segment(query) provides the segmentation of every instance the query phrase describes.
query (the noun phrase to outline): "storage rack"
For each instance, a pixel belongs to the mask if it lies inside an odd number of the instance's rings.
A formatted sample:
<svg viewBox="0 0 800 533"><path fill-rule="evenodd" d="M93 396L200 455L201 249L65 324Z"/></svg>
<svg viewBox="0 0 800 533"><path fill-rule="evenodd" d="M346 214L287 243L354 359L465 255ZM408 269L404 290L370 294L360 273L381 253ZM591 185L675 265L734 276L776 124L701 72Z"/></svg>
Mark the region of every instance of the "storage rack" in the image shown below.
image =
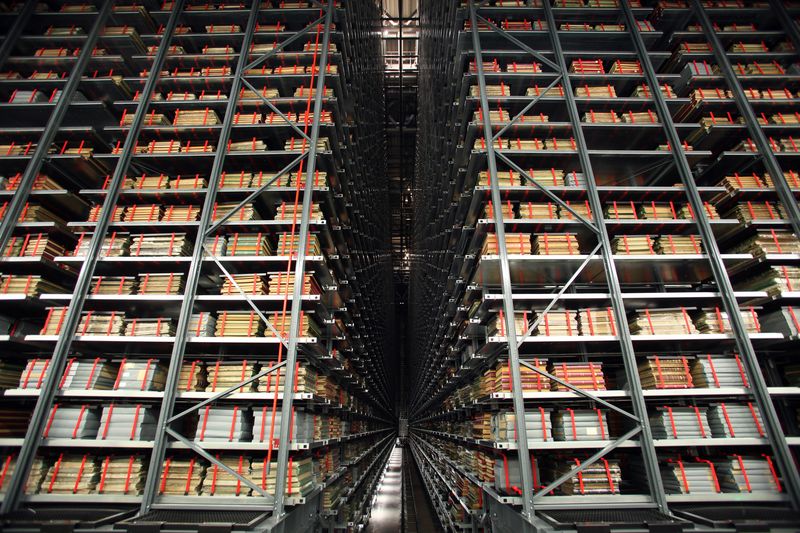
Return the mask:
<svg viewBox="0 0 800 533"><path fill-rule="evenodd" d="M389 336L384 303L392 297L383 149L382 63L375 5L366 1L177 2L27 2L6 4L0 20L6 38L0 48L2 130L3 217L0 226L3 337L2 364L2 510L7 530L31 524L30 508L44 516L57 511L61 520L102 507L104 524L124 518L127 525L165 522L167 528L185 528L202 508L207 522L222 521L266 530L347 530L367 521L371 491L393 444L392 390L383 367ZM106 479L117 481L110 458L130 458L123 490L100 490ZM252 428L261 408L268 435L258 440ZM114 421L114 409L135 418L126 425ZM212 439L223 427L209 422L221 419L228 438Z"/></svg>
<svg viewBox="0 0 800 533"><path fill-rule="evenodd" d="M752 520L767 528L792 527L800 496L796 459L798 390L791 359L797 333L791 276L799 228L793 136L798 95L798 7L790 2L529 0L462 1L421 3L418 187L411 296L416 322L415 391L410 409L412 449L445 530L499 530L576 529L593 523L612 528L682 530L694 525L733 529L737 520Z"/></svg>

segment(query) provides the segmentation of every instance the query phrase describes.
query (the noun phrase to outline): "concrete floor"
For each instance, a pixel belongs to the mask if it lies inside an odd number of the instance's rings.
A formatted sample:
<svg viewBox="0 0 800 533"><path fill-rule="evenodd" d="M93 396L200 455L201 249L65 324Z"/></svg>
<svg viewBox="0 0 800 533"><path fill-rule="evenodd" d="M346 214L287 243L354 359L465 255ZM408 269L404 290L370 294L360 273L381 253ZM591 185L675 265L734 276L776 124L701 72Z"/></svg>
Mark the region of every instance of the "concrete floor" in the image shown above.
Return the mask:
<svg viewBox="0 0 800 533"><path fill-rule="evenodd" d="M366 530L367 533L396 533L401 531L402 520L401 516L402 476L404 449L396 446L393 450L387 464L387 468L379 485L376 492L376 498Z"/></svg>

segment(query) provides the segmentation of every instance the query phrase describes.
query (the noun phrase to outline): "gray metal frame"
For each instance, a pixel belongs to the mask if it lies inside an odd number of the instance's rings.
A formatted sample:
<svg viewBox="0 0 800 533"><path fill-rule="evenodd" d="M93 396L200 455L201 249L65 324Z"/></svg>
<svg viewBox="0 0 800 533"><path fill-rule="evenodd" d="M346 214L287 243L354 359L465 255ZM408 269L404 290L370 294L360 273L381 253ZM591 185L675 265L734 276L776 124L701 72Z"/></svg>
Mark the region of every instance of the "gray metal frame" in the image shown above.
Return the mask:
<svg viewBox="0 0 800 533"><path fill-rule="evenodd" d="M82 75L92 58L93 51L103 28L112 12L115 1L102 2L102 7L84 43L77 61L73 67L56 104L45 126L42 134L22 176L17 190L10 200L0 224L0 250L5 250L12 235L17 221L24 209L35 181L46 159L53 140L57 134L71 104L75 93L82 80ZM36 2L32 0L27 3L21 15L22 19L19 24L15 25L16 35L9 34L0 49L0 67L4 64L14 44L12 40L16 40L24 26L22 20L27 21Z"/></svg>
<svg viewBox="0 0 800 533"><path fill-rule="evenodd" d="M563 75L564 95L575 141L587 186L588 200L599 230L598 239L603 247L603 259L605 272L620 343L621 351L634 414L641 422L640 444L641 452L651 496L659 510L666 513L668 509L664 488L660 478L657 457L653 441L653 437L647 422L647 411L637 367L637 363L629 329L618 275L607 229L602 218L603 208L600 198L571 82L568 75ZM553 51L562 73L566 73L568 69L558 33L558 28L549 2L542 2L544 10Z"/></svg>
<svg viewBox="0 0 800 533"><path fill-rule="evenodd" d="M270 187L281 177L307 158L306 176L313 176L315 171L320 119L333 13L333 3L329 1L324 17L316 20L268 52L250 62L248 53L241 53L234 76L207 189L191 266L185 285L184 299L181 307L158 425L159 432L154 443L150 465L161 464L164 458L169 436L178 439L195 452L240 480L262 495L273 512L269 522L278 527L285 518L285 488L290 446L279 445L277 460L278 467L275 495L271 495L203 450L202 446L187 439L169 427L172 422L253 381L283 366L290 369L295 367L299 347L296 332L299 325L313 189L313 179L306 179L299 236L300 243L295 264L295 281L292 293L291 321L288 339L280 334L252 300L236 283L231 275L205 243L207 239L248 203ZM258 94L258 90L244 78L248 70L257 66L319 25L324 20L322 49L317 70L317 84L314 100L314 111L311 135L307 135L290 121L269 99L259 94L260 99L308 142L310 146L260 188L249 195L219 220L211 221L220 177L223 170L232 125L240 90L244 85ZM286 360L234 386L229 390L197 404L173 416L178 381L188 338L188 329L193 310L204 257L210 258L245 299L259 317L287 348ZM282 418L278 442L288 443L294 392L294 372L285 372L284 392L281 407ZM140 513L146 513L156 502L159 470L150 467L142 499ZM261 1L253 0L241 49L249 50L255 30Z"/></svg>
<svg viewBox="0 0 800 533"><path fill-rule="evenodd" d="M490 139L486 147L495 232L500 260L500 271L508 348L513 387L512 397L516 429L516 439L523 485L523 521L527 527L534 527L536 501L628 440L639 435L643 460L648 476L650 494L659 510L667 512L667 504L659 473L657 458L650 429L646 422L647 412L640 384L635 356L622 300L621 291L607 231L602 220L602 208L569 77L554 18L548 2L543 2L556 63L551 61L478 14L475 2L471 0L469 4L473 51L480 94L484 139ZM518 341L514 324L514 310L507 251L505 247L505 234L501 208L502 204L497 177L497 162L498 158L559 205L566 209L598 238L598 244L567 282L559 290L547 306L542 315L551 309L572 284L591 259L601 250L616 322L618 326L623 361L630 386L634 415L585 391L579 389L519 359L519 347L538 325L541 317L536 320ZM616 411L633 420L637 426L595 453L588 459L558 478L541 491L534 494L530 468L530 459L524 419L525 408L521 384L520 365L556 381L574 391ZM542 96L561 80L563 84L566 102L582 168L587 184L590 206L596 217L593 222L578 214L559 197L537 182L522 168L505 155L495 152L494 141L515 124L529 110L535 106ZM543 92L534 98L495 134L491 122L478 24L478 19L493 31L555 70L558 75Z"/></svg>
<svg viewBox="0 0 800 533"><path fill-rule="evenodd" d="M511 279L502 213L502 202L497 177L498 173L494 145L493 131L490 119L490 110L486 89L486 82L484 74L480 38L478 30L476 11L474 0L469 0L472 39L479 82L483 124L484 138L490 140L486 143L488 169L490 177L491 193L498 251L500 256L503 308L505 312L506 334L508 341L508 354L512 376L514 413L523 492L523 516L530 522L534 517L533 484L530 456L528 448L524 401L522 395L522 386L519 354L515 323L515 312L512 298Z"/></svg>
<svg viewBox="0 0 800 533"><path fill-rule="evenodd" d="M767 430L767 436L781 470L784 481L788 486L793 508L797 509L800 504L800 478L779 419L758 362L758 357L742 317L732 284L711 227L681 140L662 92L657 89L651 91L658 115L672 150L672 155L697 223L697 227L720 293L723 305L727 313L738 351L743 357L754 396ZM659 87L658 78L632 11L627 2L621 2L626 23L629 29L649 87ZM712 46L728 59L718 40ZM704 29L713 33L713 28L704 24ZM780 180L788 188L781 171ZM756 123L755 127L761 132L761 126ZM768 154L774 158L771 149ZM694 3L696 9L700 3ZM796 209L797 202L792 203Z"/></svg>
<svg viewBox="0 0 800 533"><path fill-rule="evenodd" d="M784 176L782 168L776 158L739 81L733 69L729 59L708 15L699 0L691 0L691 7L694 14L712 48L714 56L733 95L738 109L745 121L749 135L757 147L767 171L771 177L781 203L787 211L795 235L800 236L800 208Z"/></svg>
<svg viewBox="0 0 800 533"><path fill-rule="evenodd" d="M102 244L111 222L112 209L117 203L123 183L133 155L133 150L144 122L146 114L168 50L170 42L185 0L176 0L175 8L171 14L139 100L135 115L113 173L98 221L72 294L72 299L61 328L52 356L49 371L42 385L23 444L20 449L15 470L5 497L0 508L0 515L16 509L23 492L23 488L40 443L49 410L57 391L59 380L64 370L74 335L78 325L94 271L101 254ZM100 15L100 19L93 28L93 33L97 34L114 5L112 1L105 3ZM63 96L59 103L68 104L71 99ZM70 81L81 78L70 76ZM91 50L92 46L83 50Z"/></svg>

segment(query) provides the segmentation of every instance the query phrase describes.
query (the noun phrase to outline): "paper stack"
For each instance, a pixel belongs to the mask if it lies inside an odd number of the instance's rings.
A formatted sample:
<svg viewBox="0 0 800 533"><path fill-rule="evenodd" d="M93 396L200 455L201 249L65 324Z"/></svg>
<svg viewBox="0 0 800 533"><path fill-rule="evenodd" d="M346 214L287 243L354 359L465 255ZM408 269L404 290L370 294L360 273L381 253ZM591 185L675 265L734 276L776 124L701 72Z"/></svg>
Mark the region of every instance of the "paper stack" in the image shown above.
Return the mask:
<svg viewBox="0 0 800 533"><path fill-rule="evenodd" d="M256 372L256 366L254 362L246 360L238 361L227 361L217 360L214 364L207 367L206 392L222 392L238 385L244 381L252 377ZM255 390L255 385L252 381L250 384L238 388L233 392L238 393L251 392Z"/></svg>
<svg viewBox="0 0 800 533"><path fill-rule="evenodd" d="M200 206L194 205L169 205L164 211L162 220L168 222L188 222L197 221L199 218L201 210Z"/></svg>
<svg viewBox="0 0 800 533"><path fill-rule="evenodd" d="M284 146L284 150L289 151L305 151L310 149L310 145L305 139L297 138L290 138L285 141ZM317 144L317 151L331 151L331 146L328 138L323 137L318 139Z"/></svg>
<svg viewBox="0 0 800 533"><path fill-rule="evenodd" d="M521 202L519 206L520 219L554 219L558 218L558 208L555 204L550 202L546 203Z"/></svg>
<svg viewBox="0 0 800 533"><path fill-rule="evenodd" d="M648 356L646 360L638 365L638 371L642 387L649 390L656 389L672 389L693 388L695 385L691 369L691 365L695 362L684 357L660 356Z"/></svg>
<svg viewBox="0 0 800 533"><path fill-rule="evenodd" d="M642 218L650 220L666 219L667 220L677 219L678 215L675 206L673 202L666 203L646 202L641 207L641 214Z"/></svg>
<svg viewBox="0 0 800 533"><path fill-rule="evenodd" d="M141 404L133 405L118 405L113 403L103 408L97 440L119 440L142 441L152 440L155 436L157 417L154 409Z"/></svg>
<svg viewBox="0 0 800 533"><path fill-rule="evenodd" d="M166 115L159 113L152 111L146 114L144 121L144 126L161 126L170 125L170 122ZM120 124L122 126L131 126L135 119L137 113L129 113L125 112L122 117Z"/></svg>
<svg viewBox="0 0 800 533"><path fill-rule="evenodd" d="M99 358L79 360L72 357L67 363L64 373L60 382L60 387L64 390L109 390L113 388L118 372L117 365L113 364L106 360Z"/></svg>
<svg viewBox="0 0 800 533"><path fill-rule="evenodd" d="M712 434L705 410L694 406L678 407L663 406L656 408L649 418L651 430L655 439L684 439L711 438Z"/></svg>
<svg viewBox="0 0 800 533"><path fill-rule="evenodd" d="M199 463L194 459L183 459L167 458L164 463L161 478L159 489L159 494L172 495L198 495L202 485L206 467Z"/></svg>
<svg viewBox="0 0 800 533"><path fill-rule="evenodd" d="M655 249L657 253L665 255L688 254L697 254L702 253L703 247L701 237L694 235L683 236L677 235L661 235L656 239Z"/></svg>
<svg viewBox="0 0 800 533"><path fill-rule="evenodd" d="M616 335L617 333L614 320L613 311L610 307L603 309L580 309L577 314L579 334L584 336L605 335Z"/></svg>
<svg viewBox="0 0 800 533"><path fill-rule="evenodd" d="M241 172L223 172L220 177L219 182L219 189L229 189L250 188L253 175L249 172L239 171Z"/></svg>
<svg viewBox="0 0 800 533"><path fill-rule="evenodd" d="M196 392L205 391L208 384L206 369L205 364L200 360L185 361L182 364L177 390L181 392Z"/></svg>
<svg viewBox="0 0 800 533"><path fill-rule="evenodd" d="M251 440L252 434L252 417L249 408L233 407L207 406L200 409L198 413L199 417L194 440L200 442L224 441L229 442L247 442Z"/></svg>
<svg viewBox="0 0 800 533"><path fill-rule="evenodd" d="M268 283L269 293L273 295L280 294L293 294L295 275L283 273L270 274ZM302 294L306 295L313 294L321 294L321 289L311 274L304 274Z"/></svg>
<svg viewBox="0 0 800 533"><path fill-rule="evenodd" d="M175 179L170 181L170 188L180 190L195 190L207 188L207 182L206 178L201 177L197 174L193 176L181 177L180 175Z"/></svg>
<svg viewBox="0 0 800 533"><path fill-rule="evenodd" d="M582 115L582 121L588 123L616 123L620 122L620 117L613 111L598 111L590 110Z"/></svg>
<svg viewBox="0 0 800 533"><path fill-rule="evenodd" d="M681 219L693 220L696 217L690 205L686 204L681 207L678 212L678 218ZM708 219L719 219L721 218L715 206L707 202L704 202L703 209L705 214Z"/></svg>
<svg viewBox="0 0 800 533"><path fill-rule="evenodd" d="M264 278L265 274L237 274L230 276L233 278L233 282L226 276L220 290L220 294L227 295L240 295L240 290L247 294L254 295L266 295L269 291L268 286Z"/></svg>
<svg viewBox="0 0 800 533"><path fill-rule="evenodd" d="M505 236L507 252L513 254L530 254L532 249L531 246L531 238L530 234L520 233L506 233ZM484 242L481 253L483 255L495 255L499 254L497 239L495 233L488 233Z"/></svg>
<svg viewBox="0 0 800 533"><path fill-rule="evenodd" d="M134 293L137 284L134 276L93 276L90 293L96 295L129 295Z"/></svg>
<svg viewBox="0 0 800 533"><path fill-rule="evenodd" d="M698 356L691 366L692 379L697 387L711 388L734 387L749 387L749 383L744 366L738 355L734 354L728 356L704 354Z"/></svg>
<svg viewBox="0 0 800 533"><path fill-rule="evenodd" d="M583 203L577 202L570 202L569 200L566 202L570 209L578 215L580 215L583 219L591 221L593 218L591 208L588 201L584 201ZM571 211L562 206L559 206L559 219L576 220L577 218Z"/></svg>
<svg viewBox="0 0 800 533"><path fill-rule="evenodd" d="M553 413L553 437L559 441L577 441L610 440L607 418L607 413L599 409L582 409L576 410L567 408L563 410L558 410Z"/></svg>
<svg viewBox="0 0 800 533"><path fill-rule="evenodd" d="M296 204L285 202L277 205L274 220L293 221L299 223L302 219L302 204ZM311 204L311 208L309 218L312 220L317 220L322 219L324 215L321 210L320 204L316 202Z"/></svg>
<svg viewBox="0 0 800 533"><path fill-rule="evenodd" d="M268 237L268 235L260 233L251 234L236 233L229 237L226 248L223 253L228 256L266 256L273 255L273 249Z"/></svg>
<svg viewBox="0 0 800 533"><path fill-rule="evenodd" d="M125 320L124 313L113 312L105 313L99 313L91 311L83 314L77 328L76 335L87 336L99 335L108 336L113 336L122 335L125 327ZM46 334L54 334L52 333L43 333Z"/></svg>
<svg viewBox="0 0 800 533"><path fill-rule="evenodd" d="M736 204L733 209L725 214L726 218L735 218L744 223L748 223L757 220L775 220L784 219L785 215L782 207L779 203L763 202L749 202Z"/></svg>
<svg viewBox="0 0 800 533"><path fill-rule="evenodd" d="M774 494L783 492L779 477L770 456L758 457L752 457L736 455L732 455L726 460L716 462L720 485L725 492L756 493L765 493Z"/></svg>
<svg viewBox="0 0 800 533"><path fill-rule="evenodd" d="M574 311L566 310L552 310L542 316L539 312L532 313L531 322L539 318L539 323L533 333L540 336L575 336L579 334L579 330L576 316ZM525 328L522 333L526 333L528 328Z"/></svg>
<svg viewBox="0 0 800 533"><path fill-rule="evenodd" d="M648 309L636 311L634 317L629 321L630 330L633 335L676 335L697 334L699 333L685 308L678 309L660 309L648 310Z"/></svg>
<svg viewBox="0 0 800 533"><path fill-rule="evenodd" d="M621 121L627 123L660 123L660 121L657 114L652 111L648 110L649 111L639 112L627 111L621 115Z"/></svg>
<svg viewBox="0 0 800 533"><path fill-rule="evenodd" d="M37 296L43 293L58 293L63 292L63 288L56 284L44 279L39 275L19 275L10 274L6 275L0 275L0 294L23 294L29 296Z"/></svg>
<svg viewBox="0 0 800 533"><path fill-rule="evenodd" d="M602 368L602 363L596 362L581 363L577 362L562 362L558 363L551 363L549 370L550 374L571 385L580 389L595 390L606 390L606 386ZM553 381L550 388L554 391L568 391L570 389L560 383Z"/></svg>
<svg viewBox="0 0 800 533"><path fill-rule="evenodd" d="M506 336L507 330L506 322L504 312L500 311L489 319L486 326L486 332L487 336ZM517 312L514 317L515 331L518 336L524 335L527 331L531 322L534 317L534 313L524 312Z"/></svg>
<svg viewBox="0 0 800 533"><path fill-rule="evenodd" d="M697 462L684 461L680 459L669 459L661 468L661 474L665 490L668 494L705 494L722 492L713 463L697 458Z"/></svg>
<svg viewBox="0 0 800 533"><path fill-rule="evenodd" d="M317 377L317 373L314 369L307 365L298 363L295 370L294 393L316 393ZM285 383L285 374L284 369L279 369L259 378L256 389L259 392L266 392L272 399L276 389L279 394L283 394ZM272 363L266 365L262 364L260 371L262 371L273 366Z"/></svg>
<svg viewBox="0 0 800 533"><path fill-rule="evenodd" d="M165 366L152 359L144 360L135 360L125 359L121 362L113 390L163 391L165 385L167 370Z"/></svg>
<svg viewBox="0 0 800 533"><path fill-rule="evenodd" d="M182 233L173 233L169 234L152 234L134 235L130 249L132 256L187 256L191 254L192 245L186 234Z"/></svg>
<svg viewBox="0 0 800 533"><path fill-rule="evenodd" d="M286 489L286 495L292 497L302 497L308 495L315 488L316 482L313 471L313 465L310 456L300 459L293 458L290 462L288 472L288 479L285 485ZM276 482L278 466L274 458L269 463L266 457L262 459L253 459L252 470L253 481L269 493L274 495L276 488Z"/></svg>
<svg viewBox="0 0 800 533"><path fill-rule="evenodd" d="M638 61L631 61L617 60L613 62L613 63L609 71L610 74L639 74L643 73L641 65ZM616 2L611 2L616 6Z"/></svg>
<svg viewBox="0 0 800 533"><path fill-rule="evenodd" d="M166 189L170 188L170 181L168 177L162 174L157 176L146 176L146 175L130 177L126 175L123 188L128 189Z"/></svg>
<svg viewBox="0 0 800 533"><path fill-rule="evenodd" d="M645 235L622 235L613 238L611 243L612 247L612 253L616 255L656 255L656 240L655 236Z"/></svg>
<svg viewBox="0 0 800 533"><path fill-rule="evenodd" d="M190 337L210 337L214 336L216 329L216 318L209 312L192 313L187 331L187 335Z"/></svg>
<svg viewBox="0 0 800 533"><path fill-rule="evenodd" d="M579 86L575 88L575 97L592 98L617 98L615 87L611 85L601 86Z"/></svg>
<svg viewBox="0 0 800 533"><path fill-rule="evenodd" d="M526 437L528 441L544 442L553 440L553 430L551 420L551 414L552 410L539 407L534 407L525 413L526 431ZM503 442L515 441L517 437L515 416L513 412L507 411L498 413L491 414L490 420L489 437L483 436L482 439Z"/></svg>
<svg viewBox="0 0 800 533"><path fill-rule="evenodd" d="M265 325L259 316L254 311L220 311L216 320L215 337L261 337L264 333Z"/></svg>
<svg viewBox="0 0 800 533"><path fill-rule="evenodd" d="M292 314L288 312L284 313L280 312L275 312L267 315L274 328L284 337L288 337L291 325ZM307 313L301 312L300 320L298 326L297 336L302 337L317 337L321 334L319 327L313 319L312 321ZM267 337L274 337L275 333L269 327L263 334Z"/></svg>
<svg viewBox="0 0 800 533"><path fill-rule="evenodd" d="M299 249L299 235L288 233L280 233L278 241L278 245L275 253L280 256L297 254ZM316 235L310 234L308 238L308 242L306 246L306 256L318 256L322 255L321 248L318 237Z"/></svg>
<svg viewBox="0 0 800 533"><path fill-rule="evenodd" d="M241 479L233 475L215 463L211 463L207 468L204 481L201 488L200 494L203 496L249 496L252 489L247 485L243 483ZM251 478L250 459L240 455L236 456L218 455L214 458L227 466L241 476L247 479Z"/></svg>
<svg viewBox="0 0 800 533"><path fill-rule="evenodd" d="M182 294L185 280L182 273L143 273L138 275L138 294L169 294L173 295Z"/></svg>
<svg viewBox="0 0 800 533"><path fill-rule="evenodd" d="M485 85L485 94L490 97L503 96L511 96L511 91L510 87L504 84L499 85ZM476 85L470 86L470 96L475 97L481 96L480 87Z"/></svg>
<svg viewBox="0 0 800 533"><path fill-rule="evenodd" d="M222 123L216 112L208 108L204 109L180 109L176 110L173 122L174 126L195 126L216 125Z"/></svg>
<svg viewBox="0 0 800 533"><path fill-rule="evenodd" d="M240 208L238 203L215 203L212 219L215 220L220 220L226 216L229 213L233 212L233 215L226 221L240 221L261 220L261 216L255 207L251 201Z"/></svg>
<svg viewBox="0 0 800 533"><path fill-rule="evenodd" d="M600 459L600 460L578 473L568 480L557 489L563 494L570 495L585 495L618 494L620 490L620 484L622 479L619 461L613 460ZM569 472L574 467L578 466L582 463L577 459L559 464L554 471L554 478Z"/></svg>
<svg viewBox="0 0 800 533"><path fill-rule="evenodd" d="M76 406L66 406L58 404L54 404L50 411L43 437L51 439L61 438L66 439L91 439L96 437L98 431L100 419L99 408L88 405Z"/></svg>
<svg viewBox="0 0 800 533"><path fill-rule="evenodd" d="M101 460L100 468L101 474L96 490L98 494L139 495L143 492L147 471L143 457L135 455L128 456L107 456Z"/></svg>
<svg viewBox="0 0 800 533"><path fill-rule="evenodd" d="M514 211L514 205L507 201L501 204L500 215L503 220L508 220L516 218ZM483 212L481 218L492 219L493 221L494 215L494 210L492 202L487 202L484 207Z"/></svg>
<svg viewBox="0 0 800 533"><path fill-rule="evenodd" d="M3 255L7 257L38 257L46 259L53 259L54 257L67 255L66 248L62 245L53 241L47 234L27 234L24 238L12 236Z"/></svg>
<svg viewBox="0 0 800 533"><path fill-rule="evenodd" d="M770 230L763 232L759 232L754 236L734 246L731 251L734 253L750 253L757 257L767 254L793 254L800 253L800 242L793 233L787 231L775 230Z"/></svg>
<svg viewBox="0 0 800 533"><path fill-rule="evenodd" d="M737 285L737 290L754 291L765 291L772 297L778 297L787 292L792 292L800 290L800 267L790 266L777 266L773 265L768 267L767 269L756 276L745 280Z"/></svg>
<svg viewBox="0 0 800 533"><path fill-rule="evenodd" d="M275 409L269 406L254 409L253 442L264 442L269 443L271 438L271 448L280 446L279 437L282 417L281 406L277 405ZM329 437L321 435L316 436L315 431L321 426L315 423L315 416L311 413L293 409L290 419L290 443L307 443L316 440L322 440Z"/></svg>
<svg viewBox="0 0 800 533"><path fill-rule="evenodd" d="M520 364L520 372L523 391L530 391L543 392L551 390L550 380L537 372ZM493 392L510 392L512 389L511 370L509 366L510 362L499 362L495 368ZM533 366L543 371L547 371L547 360L540 359L526 361Z"/></svg>
<svg viewBox="0 0 800 533"><path fill-rule="evenodd" d="M638 210L636 206L633 202L620 202L614 201L604 206L604 217L608 219L619 220L634 220L638 218Z"/></svg>
<svg viewBox="0 0 800 533"><path fill-rule="evenodd" d="M544 233L542 234L534 234L532 237L532 249L530 253L537 255L571 255L580 254L580 247L576 235L569 233Z"/></svg>
<svg viewBox="0 0 800 533"><path fill-rule="evenodd" d="M39 491L45 475L49 470L52 463L52 459L39 456L36 456L34 460L25 485L24 492L27 494L37 494ZM14 466L16 466L16 460L14 460Z"/></svg>
<svg viewBox="0 0 800 533"><path fill-rule="evenodd" d="M695 321L698 331L711 334L724 333L731 333L731 328L727 312L722 311L717 307L712 309L701 309L701 314L696 317ZM740 315L748 333L760 333L760 325L756 311L752 307L741 311Z"/></svg>
<svg viewBox="0 0 800 533"><path fill-rule="evenodd" d="M61 454L47 472L42 482L40 492L44 494L89 494L93 492L99 480L100 470L95 458L87 454L82 456Z"/></svg>
<svg viewBox="0 0 800 533"><path fill-rule="evenodd" d="M519 186L521 183L519 174L511 170L497 171L497 182L499 187L506 187ZM480 171L477 186L489 187L491 183L491 175L486 171Z"/></svg>
<svg viewBox="0 0 800 533"><path fill-rule="evenodd" d="M488 454L481 458L481 473L482 479L489 483L494 483L495 489L502 494L517 496L521 494L522 480L522 476L519 458L517 452L512 452L508 453L503 452L498 456L490 456ZM531 468L533 476L534 488L542 488L542 479L539 470L538 462L535 457L531 456Z"/></svg>
<svg viewBox="0 0 800 533"><path fill-rule="evenodd" d="M708 419L712 434L716 438L762 438L766 437L765 427L762 421L758 407L749 402L745 404L722 403L711 405L708 410Z"/></svg>
<svg viewBox="0 0 800 533"><path fill-rule="evenodd" d="M228 147L229 152L247 152L264 151L268 149L267 145L264 141L253 138L250 140L229 142Z"/></svg>
<svg viewBox="0 0 800 533"><path fill-rule="evenodd" d="M173 319L167 318L130 318L126 320L124 334L127 336L175 336L175 323Z"/></svg>

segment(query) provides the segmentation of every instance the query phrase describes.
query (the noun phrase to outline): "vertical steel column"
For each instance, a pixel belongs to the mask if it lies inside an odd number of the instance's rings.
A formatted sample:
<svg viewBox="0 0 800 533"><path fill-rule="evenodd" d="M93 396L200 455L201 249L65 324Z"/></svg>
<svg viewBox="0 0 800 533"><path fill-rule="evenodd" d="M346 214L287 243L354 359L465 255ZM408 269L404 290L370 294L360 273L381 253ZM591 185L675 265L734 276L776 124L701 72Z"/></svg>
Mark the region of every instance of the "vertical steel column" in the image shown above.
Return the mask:
<svg viewBox="0 0 800 533"><path fill-rule="evenodd" d="M5 36L0 49L0 69L4 66L20 35L27 24L31 16L35 11L37 0L25 0L24 5L17 15L13 25Z"/></svg>
<svg viewBox="0 0 800 533"><path fill-rule="evenodd" d="M187 342L187 336L203 265L205 234L207 229L211 224L220 175L224 166L229 140L245 69L249 62L249 53L258 18L261 0L252 0L247 24L240 49L239 56L231 87L212 166L208 180L207 189L192 253L192 259L184 287L184 295L176 327L175 340L171 354L159 418L140 509L142 514L150 510L156 496L160 473L160 466L165 456L168 439L166 429L173 412L182 363Z"/></svg>
<svg viewBox="0 0 800 533"><path fill-rule="evenodd" d="M17 190L10 200L7 210L0 224L0 250L5 250L16 223L24 208L35 180L40 171L49 149L63 121L72 102L73 96L81 81L82 74L92 58L92 54L100 34L113 8L114 1L103 2L101 8L76 62L71 71L52 113L49 118L32 156L26 167ZM13 46L9 36L0 49L0 54L4 53L3 48L8 44L7 56ZM0 55L0 67L6 58ZM21 32L23 24L20 24L17 34ZM36 2L29 2L26 7L30 4Z"/></svg>
<svg viewBox="0 0 800 533"><path fill-rule="evenodd" d="M469 9L473 48L477 71L483 123L483 132L486 143L487 159L495 232L500 261L500 270L507 341L512 383L513 406L515 418L516 437L522 481L523 518L531 525L534 518L534 488L528 444L517 337L515 327L515 317L511 283L511 278L502 211L503 206L499 188L496 155L494 149L493 130L490 118L490 110L486 88L486 81L483 66L481 45L474 0L469 0Z"/></svg>
<svg viewBox="0 0 800 533"><path fill-rule="evenodd" d="M98 221L73 291L72 298L52 355L48 373L43 383L17 461L16 467L0 510L0 514L5 514L16 508L34 458L39 446L49 410L57 391L58 384L64 369L75 331L78 325L85 300L91 285L91 280L100 255L105 235L110 225L113 208L117 203L126 172L133 154L133 149L140 132L160 72L167 54L168 47L177 22L177 10L171 15L149 73L133 120L114 171ZM115 2L108 2L104 6L99 17L107 16ZM181 9L185 0L176 0L175 5ZM92 31L100 32L96 24ZM65 102L70 100L62 95Z"/></svg>
<svg viewBox="0 0 800 533"><path fill-rule="evenodd" d="M549 1L545 0L542 4L546 15L546 19L556 61L563 74L564 94L581 165L587 185L590 206L597 223L599 241L602 245L602 256L615 319L618 328L622 357L630 390L630 396L634 414L639 418L642 429L640 436L640 446L651 495L659 509L666 513L668 508L651 431L647 420L648 416L638 372L636 358L621 293L621 287L612 253L607 229L602 216L603 210L596 183L586 141L583 132L580 119L566 62L559 38L555 19Z"/></svg>
<svg viewBox="0 0 800 533"><path fill-rule="evenodd" d="M784 31L788 34L795 48L795 53L800 53L800 28L796 22L792 18L785 6L783 0L769 0L770 6L783 27Z"/></svg>
<svg viewBox="0 0 800 533"><path fill-rule="evenodd" d="M274 517L278 520L282 520L284 514L286 485L288 470L290 424L294 394L295 368L297 359L298 345L298 331L302 306L303 285L313 193L313 179L316 169L320 123L325 87L325 75L327 68L331 26L334 9L334 0L327 0L321 56L318 67L317 82L314 98L313 120L303 196L303 203L293 287L289 336L289 342L287 350L283 401L281 407L281 422L277 463Z"/></svg>
<svg viewBox="0 0 800 533"><path fill-rule="evenodd" d="M661 118L673 149L681 176L694 211L709 259L736 341L737 349L743 357L754 396L767 429L767 436L778 463L794 509L800 509L800 473L794 460L758 361L758 357L750 339L723 262L719 255L719 249L709 224L687 162L684 151L679 138L660 91L653 91L660 115L664 107L664 114ZM779 181L769 166L770 158L777 167L777 162L735 76L726 55L703 8L697 3L692 3L708 37L713 37L712 45L719 64L725 63L724 71L730 70L729 85L734 86L742 93L742 101L736 98L743 115L746 108L752 116L753 122L748 119L748 129L758 131L767 149L766 154L758 144L780 196L779 183L785 187L785 193L791 196L790 205L797 211L798 205L779 168ZM649 61L643 67L649 67L648 75L656 76ZM634 36L644 45L637 28ZM792 215L793 227L799 219ZM683 174L688 172L685 179Z"/></svg>
<svg viewBox="0 0 800 533"><path fill-rule="evenodd" d="M767 170L772 179L782 205L788 211L794 234L800 238L800 207L784 176L783 171L779 164L747 98L722 44L714 29L713 25L699 0L691 0L691 7L712 47L715 58L733 94L738 108L745 121L749 133L762 157Z"/></svg>

